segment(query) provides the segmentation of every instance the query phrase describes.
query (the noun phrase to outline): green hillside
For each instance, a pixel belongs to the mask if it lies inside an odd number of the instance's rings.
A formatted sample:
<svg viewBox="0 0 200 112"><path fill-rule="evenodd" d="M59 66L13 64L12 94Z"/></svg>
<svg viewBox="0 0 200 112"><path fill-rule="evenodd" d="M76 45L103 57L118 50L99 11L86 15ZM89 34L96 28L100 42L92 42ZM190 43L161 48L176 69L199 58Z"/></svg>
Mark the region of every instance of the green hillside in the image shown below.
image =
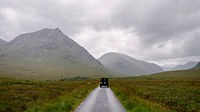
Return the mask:
<svg viewBox="0 0 200 112"><path fill-rule="evenodd" d="M179 71L171 71L155 74L153 74L147 77L149 77L155 79L172 79L176 80L174 79L181 80L179 79L192 80L200 80L200 70L181 70Z"/></svg>
<svg viewBox="0 0 200 112"><path fill-rule="evenodd" d="M200 70L185 70L183 71L175 71L159 73L160 74L155 74L147 76L132 77L126 78L119 78L113 79L110 81L112 90L113 90L115 94L126 109L127 112L199 112L200 110Z"/></svg>
<svg viewBox="0 0 200 112"><path fill-rule="evenodd" d="M25 58L21 58L18 56L10 57L6 57L0 58L0 76L5 77L33 80L59 80L62 78L79 77L77 76L85 77L89 77L93 78L98 77L107 77L118 76L117 73L111 71L102 66L94 65L81 61L77 59L65 59L61 58L64 56L53 55L55 56L45 58L45 59L40 62L39 62L37 58L29 60Z"/></svg>
<svg viewBox="0 0 200 112"><path fill-rule="evenodd" d="M0 61L0 72L1 70L0 76L3 77L22 79L35 80L58 80L62 78L78 77L79 76L84 77L88 77L92 78L97 77L106 77L117 76L115 73L104 68L98 67L100 68L89 66L91 65L84 64L82 63L78 65L67 65L67 64L62 66L54 65L45 65L35 64L29 65L25 64L19 65L8 65L2 64Z"/></svg>

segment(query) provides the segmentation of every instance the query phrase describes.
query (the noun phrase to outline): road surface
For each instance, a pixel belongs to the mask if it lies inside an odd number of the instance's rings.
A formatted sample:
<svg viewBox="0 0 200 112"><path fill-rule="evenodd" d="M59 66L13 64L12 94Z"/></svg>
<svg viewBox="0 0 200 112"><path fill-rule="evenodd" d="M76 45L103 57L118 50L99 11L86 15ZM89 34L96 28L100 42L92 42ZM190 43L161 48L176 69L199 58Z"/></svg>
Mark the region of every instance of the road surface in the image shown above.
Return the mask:
<svg viewBox="0 0 200 112"><path fill-rule="evenodd" d="M85 101L81 103L81 105L74 111L77 112L126 112L125 110L119 101L115 96L111 89L109 88L102 88L98 87L93 91L92 91L88 97L87 97Z"/></svg>

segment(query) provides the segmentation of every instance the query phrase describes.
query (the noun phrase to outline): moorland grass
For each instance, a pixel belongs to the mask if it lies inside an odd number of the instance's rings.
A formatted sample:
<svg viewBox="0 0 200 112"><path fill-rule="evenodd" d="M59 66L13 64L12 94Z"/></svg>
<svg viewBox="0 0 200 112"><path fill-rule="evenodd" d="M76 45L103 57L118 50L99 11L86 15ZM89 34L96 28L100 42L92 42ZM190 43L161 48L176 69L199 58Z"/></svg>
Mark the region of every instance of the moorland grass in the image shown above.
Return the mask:
<svg viewBox="0 0 200 112"><path fill-rule="evenodd" d="M149 76L134 77L130 78L112 79L110 82L113 90L115 94L119 99L128 112L138 112L142 111L147 112L168 112L172 111L181 112L199 112L200 110L200 82L199 78L200 76L199 71L193 71L189 70L191 71L179 71L162 73ZM163 78L162 76L163 73Z"/></svg>
<svg viewBox="0 0 200 112"><path fill-rule="evenodd" d="M37 81L21 80L17 80L5 78L0 78L0 112L20 112L24 111L31 112L68 112L73 111L83 100L97 85L98 84L97 80L69 81Z"/></svg>

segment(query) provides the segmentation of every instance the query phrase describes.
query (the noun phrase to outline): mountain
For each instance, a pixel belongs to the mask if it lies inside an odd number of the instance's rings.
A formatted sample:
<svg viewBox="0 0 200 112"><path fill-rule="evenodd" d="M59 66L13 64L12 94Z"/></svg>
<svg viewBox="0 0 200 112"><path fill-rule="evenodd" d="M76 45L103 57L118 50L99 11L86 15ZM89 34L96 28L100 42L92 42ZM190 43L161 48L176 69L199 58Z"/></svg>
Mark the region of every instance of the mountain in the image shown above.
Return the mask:
<svg viewBox="0 0 200 112"><path fill-rule="evenodd" d="M185 70L190 69L194 67L199 63L197 62L189 62L183 65L179 65L172 68L166 67L162 67L165 68L163 69L167 71L178 70Z"/></svg>
<svg viewBox="0 0 200 112"><path fill-rule="evenodd" d="M116 53L109 53L105 54L98 59L104 66L112 70L123 74L127 74L132 76L137 75L145 75L154 73L163 72L163 69L157 65L152 63L148 63L143 61L138 60L124 54Z"/></svg>
<svg viewBox="0 0 200 112"><path fill-rule="evenodd" d="M7 45L7 42L1 39L0 40L0 47L5 45L6 43Z"/></svg>
<svg viewBox="0 0 200 112"><path fill-rule="evenodd" d="M91 77L100 77L103 75L108 74L108 72L102 64L97 60L85 49L79 45L73 40L61 32L59 28L53 29L48 29L46 28L35 32L23 34L18 36L13 40L5 45L0 49L0 73L9 74L6 76L11 76L15 77L16 74L19 78L24 77L36 79L40 78L45 79L58 79L64 77L86 76Z"/></svg>
<svg viewBox="0 0 200 112"><path fill-rule="evenodd" d="M200 70L200 61L196 66L191 69L196 69Z"/></svg>

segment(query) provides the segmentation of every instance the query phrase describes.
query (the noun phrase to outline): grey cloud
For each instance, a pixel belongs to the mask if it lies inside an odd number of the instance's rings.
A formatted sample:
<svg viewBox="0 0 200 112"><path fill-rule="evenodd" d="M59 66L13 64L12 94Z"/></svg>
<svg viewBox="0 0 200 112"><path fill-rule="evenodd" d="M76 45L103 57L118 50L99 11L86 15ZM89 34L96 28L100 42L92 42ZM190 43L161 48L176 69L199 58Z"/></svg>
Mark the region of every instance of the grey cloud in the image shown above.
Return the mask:
<svg viewBox="0 0 200 112"><path fill-rule="evenodd" d="M122 51L127 54L143 59L156 61L160 60L171 59L190 56L196 56L200 55L199 37L200 37L200 0L150 0L111 0L107 1L99 0L47 0L20 0L20 2L15 0L0 0L0 37L7 41L12 39L21 33L35 31L46 27L51 28L59 27L64 33L78 41L82 45L88 49L94 55L99 57L99 55L105 53L104 51ZM7 18L5 13L5 9L11 9L17 18L12 21ZM128 32L128 36L124 34L122 35L115 35L114 31L119 33L118 29L124 30L133 28L132 32ZM131 46L136 43L134 42L135 35L131 38L131 34L137 34L138 38L137 45ZM116 41L117 44L111 44L109 38ZM118 38L124 38L124 44L120 44L121 39ZM86 31L91 28L95 32ZM91 44L86 43L86 38ZM81 38L76 38L77 34ZM108 33L113 30L112 34Z"/></svg>
<svg viewBox="0 0 200 112"><path fill-rule="evenodd" d="M179 50L182 50L182 54L180 55L187 56L193 56L200 55L200 43L199 45L200 41L200 31L199 33L200 29L198 29L198 32L192 32L192 34L188 35L186 36L188 37L184 37L188 39L185 39L184 44L183 42L181 47L183 47Z"/></svg>
<svg viewBox="0 0 200 112"><path fill-rule="evenodd" d="M175 35L198 28L200 24L199 17L200 19L200 1L176 0L171 1L167 0L157 1L156 0L152 1L148 4L148 2L144 0L142 0L138 2L131 0L126 0L127 2L122 1L124 2L123 3L122 7L119 6L118 10L115 15L114 18L118 18L115 22L120 23L126 27L130 27L130 25L134 25L138 31L145 41L154 43L155 42L164 40L164 41L170 38L174 38L171 36Z"/></svg>

